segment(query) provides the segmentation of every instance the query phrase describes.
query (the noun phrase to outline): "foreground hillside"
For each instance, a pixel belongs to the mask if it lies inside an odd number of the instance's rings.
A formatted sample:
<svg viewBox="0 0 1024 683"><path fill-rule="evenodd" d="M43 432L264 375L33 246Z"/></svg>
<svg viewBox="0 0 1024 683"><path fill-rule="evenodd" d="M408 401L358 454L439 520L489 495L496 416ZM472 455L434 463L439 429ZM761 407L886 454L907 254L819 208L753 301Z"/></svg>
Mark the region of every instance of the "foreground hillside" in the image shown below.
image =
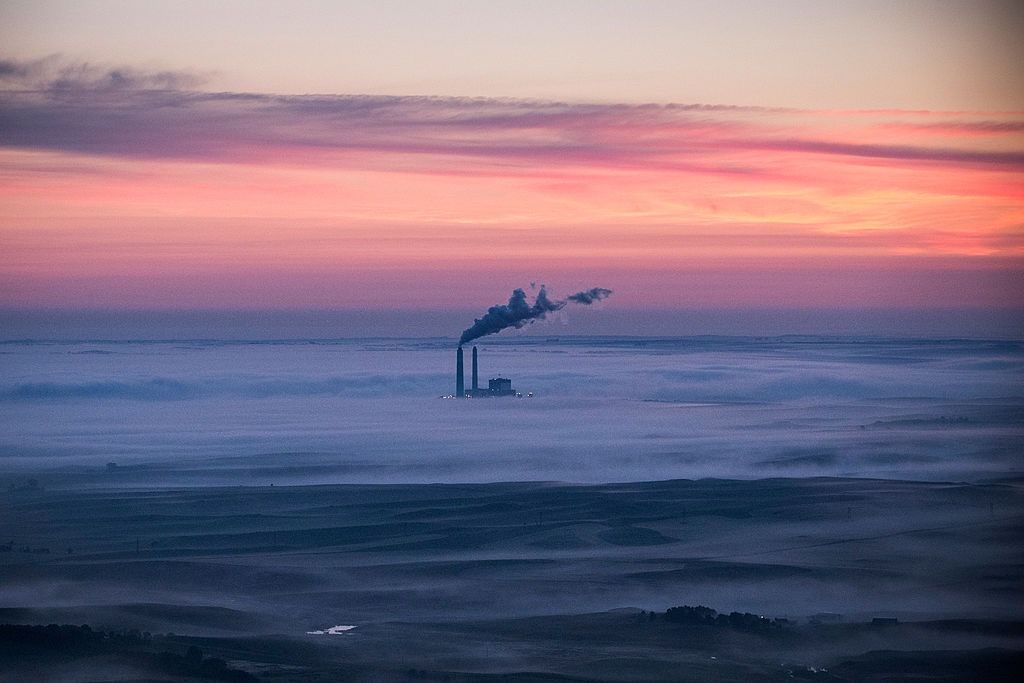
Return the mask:
<svg viewBox="0 0 1024 683"><path fill-rule="evenodd" d="M229 669L278 680L321 673L373 678L387 674L501 675L524 671L605 680L712 676L736 681L758 676L834 676L847 681L915 672L932 661L936 672L994 671L1017 662L1023 649L1019 616L1021 573L1017 537L1024 512L1022 488L1013 481L971 484L821 478L747 481L701 480L579 486L537 483L510 484L196 488L171 490L50 488L55 484L16 487L1 495L0 622L17 625L87 624L95 631L150 634L137 648L153 657L102 648L82 655L147 669L194 646ZM44 644L36 661L7 646L8 666L62 678ZM678 619L681 605L710 605L727 616L709 621ZM730 612L768 615L772 621L748 623Z"/></svg>

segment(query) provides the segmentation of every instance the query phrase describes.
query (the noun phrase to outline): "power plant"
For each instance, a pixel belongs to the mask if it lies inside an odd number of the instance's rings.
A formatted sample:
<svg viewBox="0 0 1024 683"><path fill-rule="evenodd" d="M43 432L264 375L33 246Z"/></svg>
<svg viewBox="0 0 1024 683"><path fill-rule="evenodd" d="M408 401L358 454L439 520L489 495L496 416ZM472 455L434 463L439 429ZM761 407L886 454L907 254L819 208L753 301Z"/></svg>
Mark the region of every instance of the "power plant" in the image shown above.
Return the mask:
<svg viewBox="0 0 1024 683"><path fill-rule="evenodd" d="M470 389L466 391L464 377L464 355L462 346L457 347L456 358L456 384L454 398L483 398L513 396L522 397L521 393L516 392L512 387L511 379L499 377L488 380L488 388L480 388L479 383L478 360L478 350L475 345L472 349L472 361L471 372L472 384Z"/></svg>
<svg viewBox="0 0 1024 683"><path fill-rule="evenodd" d="M613 291L609 289L596 287L573 294L562 300L549 299L545 286L541 285L532 305L528 302L526 293L521 287L514 290L507 304L492 305L481 318L475 319L474 324L462 332L457 350L456 363L456 380L455 393L441 398L462 398L510 396L523 397L514 390L510 379L500 377L489 380L487 389L480 388L478 374L478 354L476 345L472 350L472 387L467 391L465 387L463 344L484 336L494 334L509 328L519 328L545 318L547 314L559 311L570 303L588 305L606 299ZM532 397L532 392L526 395Z"/></svg>

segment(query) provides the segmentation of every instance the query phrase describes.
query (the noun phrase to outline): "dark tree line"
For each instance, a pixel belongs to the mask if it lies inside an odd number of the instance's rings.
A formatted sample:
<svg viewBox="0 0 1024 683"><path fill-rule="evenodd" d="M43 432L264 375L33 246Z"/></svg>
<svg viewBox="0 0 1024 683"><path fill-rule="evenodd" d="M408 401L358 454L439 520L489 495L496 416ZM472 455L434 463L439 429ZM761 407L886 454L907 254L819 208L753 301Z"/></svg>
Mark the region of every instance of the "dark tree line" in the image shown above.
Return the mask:
<svg viewBox="0 0 1024 683"><path fill-rule="evenodd" d="M788 619L773 619L749 613L732 612L728 614L720 614L715 610L705 606L691 606L685 605L669 608L664 615L664 619L672 623L707 626L732 629L750 632L763 632L778 631L791 625Z"/></svg>

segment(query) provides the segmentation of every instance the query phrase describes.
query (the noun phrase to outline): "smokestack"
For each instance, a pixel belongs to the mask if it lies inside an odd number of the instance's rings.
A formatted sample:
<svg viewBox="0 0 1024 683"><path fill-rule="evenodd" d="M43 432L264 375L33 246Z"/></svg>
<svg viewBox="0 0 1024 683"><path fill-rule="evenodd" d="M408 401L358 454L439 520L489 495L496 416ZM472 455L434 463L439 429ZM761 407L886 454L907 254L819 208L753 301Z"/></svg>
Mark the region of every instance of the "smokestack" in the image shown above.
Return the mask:
<svg viewBox="0 0 1024 683"><path fill-rule="evenodd" d="M478 390L478 355L477 348L475 345L472 349L472 389L474 393Z"/></svg>
<svg viewBox="0 0 1024 683"><path fill-rule="evenodd" d="M465 396L464 383L464 363L462 346L460 345L457 350L456 388L455 395L457 398L461 398Z"/></svg>

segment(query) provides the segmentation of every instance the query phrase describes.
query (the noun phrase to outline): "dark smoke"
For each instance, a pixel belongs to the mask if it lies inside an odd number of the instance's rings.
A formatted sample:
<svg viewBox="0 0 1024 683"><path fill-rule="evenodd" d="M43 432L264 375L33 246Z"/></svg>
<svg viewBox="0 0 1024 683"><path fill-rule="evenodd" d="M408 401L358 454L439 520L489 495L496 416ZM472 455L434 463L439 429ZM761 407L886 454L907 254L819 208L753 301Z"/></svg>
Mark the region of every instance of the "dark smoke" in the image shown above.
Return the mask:
<svg viewBox="0 0 1024 683"><path fill-rule="evenodd" d="M567 300L576 303L587 305L608 297L613 291L609 289L596 287L589 290L584 291L568 296Z"/></svg>
<svg viewBox="0 0 1024 683"><path fill-rule="evenodd" d="M491 306L484 316L475 320L474 324L462 333L459 343L461 345L474 339L499 332L509 327L520 328L529 323L545 318L547 313L560 310L570 302L588 305L609 296L613 290L602 288L594 288L571 295L564 300L552 300L548 297L545 286L542 285L532 305L527 303L525 290L518 288L514 290L507 304Z"/></svg>

